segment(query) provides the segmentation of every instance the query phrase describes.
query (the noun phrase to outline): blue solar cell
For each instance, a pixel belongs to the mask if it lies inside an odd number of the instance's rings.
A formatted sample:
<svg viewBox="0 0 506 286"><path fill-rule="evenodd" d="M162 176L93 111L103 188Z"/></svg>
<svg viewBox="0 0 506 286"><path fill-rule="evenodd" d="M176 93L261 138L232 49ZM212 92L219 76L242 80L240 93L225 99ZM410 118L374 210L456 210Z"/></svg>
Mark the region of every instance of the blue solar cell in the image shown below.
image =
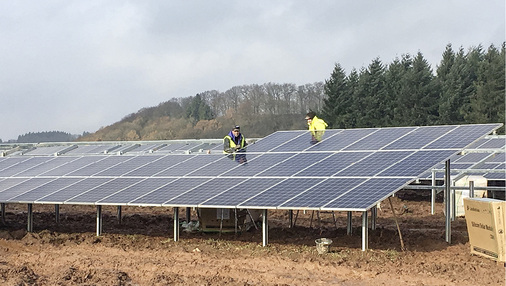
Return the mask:
<svg viewBox="0 0 506 286"><path fill-rule="evenodd" d="M328 133L333 130L327 130L326 133L327 138L323 140L319 143L315 145L308 149L308 151L339 151L349 146L363 138L379 129L372 128L370 129L352 129L338 130L334 133L336 134Z"/></svg>
<svg viewBox="0 0 506 286"><path fill-rule="evenodd" d="M156 176L184 176L191 172L196 170L212 162L223 158L223 154L202 154L198 155L195 155L188 159L172 166L154 175Z"/></svg>
<svg viewBox="0 0 506 286"><path fill-rule="evenodd" d="M131 159L133 158L129 156L108 156L103 159L92 163L74 171L67 174L67 176L89 176L94 175L100 172Z"/></svg>
<svg viewBox="0 0 506 286"><path fill-rule="evenodd" d="M311 165L320 161L327 157L331 156L333 154L325 153L299 153L294 156L287 159L281 162L272 168L270 168L262 172L258 173L258 176L291 176L310 166Z"/></svg>
<svg viewBox="0 0 506 286"><path fill-rule="evenodd" d="M341 171L333 175L336 176L343 177L354 176L373 176L379 173L388 167L395 164L410 155L413 152L405 151L397 151L395 152L376 152L369 156Z"/></svg>
<svg viewBox="0 0 506 286"><path fill-rule="evenodd" d="M164 203L164 205L177 206L198 207L198 205L207 200L225 191L230 188L234 188L238 184L244 181L246 179L232 178L215 178L199 186L168 201Z"/></svg>
<svg viewBox="0 0 506 286"><path fill-rule="evenodd" d="M487 134L498 128L501 125L495 124L482 124L480 125L461 125L454 129L450 132L445 134L427 146L424 147L424 149L439 149L443 148L447 149L452 148L464 148L472 143L478 139L472 134Z"/></svg>
<svg viewBox="0 0 506 286"><path fill-rule="evenodd" d="M65 203L72 203L93 204L123 189L125 189L140 182L143 179L139 178L116 178L79 195L72 198L66 201Z"/></svg>
<svg viewBox="0 0 506 286"><path fill-rule="evenodd" d="M420 127L410 132L406 135L394 141L390 144L383 148L385 150L413 149L420 149L443 135L456 128L458 126L449 126L434 126Z"/></svg>
<svg viewBox="0 0 506 286"><path fill-rule="evenodd" d="M438 150L436 151L420 151L416 152L410 156L395 164L379 174L379 176L405 176L416 177L438 164L441 160L445 160L455 153L455 151L449 150Z"/></svg>
<svg viewBox="0 0 506 286"><path fill-rule="evenodd" d="M277 207L293 197L296 196L306 190L315 186L322 181L321 179L299 178L290 178L274 186L252 198L244 202L239 205L240 208L273 208Z"/></svg>
<svg viewBox="0 0 506 286"><path fill-rule="evenodd" d="M337 198L351 189L364 182L367 179L359 178L328 178L316 187L305 192L281 205L281 208L293 209L310 208L317 209Z"/></svg>
<svg viewBox="0 0 506 286"><path fill-rule="evenodd" d="M225 207L236 206L240 203L277 184L286 179L274 178L250 178L243 182L207 201L202 203L200 206L207 207Z"/></svg>
<svg viewBox="0 0 506 286"><path fill-rule="evenodd" d="M216 155L216 159L210 163L194 171L190 171L190 173L186 176L218 176L223 173L232 170L237 167L244 163L259 155L243 153L241 153L225 155L225 154Z"/></svg>
<svg viewBox="0 0 506 286"><path fill-rule="evenodd" d="M496 162L501 163L506 162L506 153L496 153L487 159L487 162Z"/></svg>
<svg viewBox="0 0 506 286"><path fill-rule="evenodd" d="M76 160L72 160L71 162L67 163L43 173L44 176L63 176L88 165L107 158L107 156L86 156L84 157L76 157L75 156Z"/></svg>
<svg viewBox="0 0 506 286"><path fill-rule="evenodd" d="M133 201L128 204L131 205L151 205L160 206L164 203L177 196L192 189L205 182L209 180L208 178L180 178L168 184Z"/></svg>
<svg viewBox="0 0 506 286"><path fill-rule="evenodd" d="M123 205L135 200L170 183L177 179L173 178L147 178L134 185L128 187L112 195L101 200L97 201L97 204L108 204Z"/></svg>
<svg viewBox="0 0 506 286"><path fill-rule="evenodd" d="M35 167L43 163L52 159L54 159L54 157L30 157L29 159L15 164L8 168L2 169L1 173L3 177L15 176L17 174L25 171Z"/></svg>
<svg viewBox="0 0 506 286"><path fill-rule="evenodd" d="M95 176L121 176L126 174L147 164L157 160L161 158L161 156L146 155L144 156L135 156L131 157L125 161L111 167L95 174Z"/></svg>
<svg viewBox="0 0 506 286"><path fill-rule="evenodd" d="M9 188L25 181L29 179L27 178L9 178L5 179L4 178L1 182L0 180L0 192L2 192L7 189L9 189Z"/></svg>
<svg viewBox="0 0 506 286"><path fill-rule="evenodd" d="M393 141L414 130L416 127L400 127L398 128L388 128L380 129L373 133L364 137L355 143L354 143L343 149L344 150L379 150Z"/></svg>
<svg viewBox="0 0 506 286"><path fill-rule="evenodd" d="M17 164L30 159L32 157L10 157L0 161L0 176L4 177L8 177L3 175L3 171L6 169L16 165Z"/></svg>
<svg viewBox="0 0 506 286"><path fill-rule="evenodd" d="M310 132L306 130L306 132L282 144L275 148L270 150L270 152L297 152L309 150L315 145L311 144L312 136ZM326 140L335 134L342 132L344 130L335 130L329 129L326 130L322 140L319 144L325 145Z"/></svg>
<svg viewBox="0 0 506 286"><path fill-rule="evenodd" d="M59 178L45 184L35 188L25 193L16 196L10 199L10 202L25 203L32 203L41 198L58 191L73 184L78 182L84 178Z"/></svg>
<svg viewBox="0 0 506 286"><path fill-rule="evenodd" d="M62 204L66 201L76 196L93 189L111 180L110 178L87 178L72 185L70 185L44 197L36 200L36 203L45 203Z"/></svg>
<svg viewBox="0 0 506 286"><path fill-rule="evenodd" d="M222 174L222 176L240 176L251 177L256 175L261 172L270 168L282 161L294 155L293 153L275 153L271 154L267 153L254 158L252 160L248 160L247 164L243 164L239 166L239 167Z"/></svg>
<svg viewBox="0 0 506 286"><path fill-rule="evenodd" d="M43 174L49 170L56 168L77 159L76 157L54 157L54 158L45 162L34 167L18 173L14 176L38 176Z"/></svg>
<svg viewBox="0 0 506 286"><path fill-rule="evenodd" d="M27 180L3 190L0 194L0 202L8 202L11 198L29 191L35 188L45 184L54 179L50 178L34 178Z"/></svg>
<svg viewBox="0 0 506 286"><path fill-rule="evenodd" d="M373 152L338 152L323 160L315 164L310 167L295 175L297 177L303 176L314 177L327 177L332 175L354 164Z"/></svg>
<svg viewBox="0 0 506 286"><path fill-rule="evenodd" d="M481 139L486 141L484 143L479 145L478 148L481 149L491 149L500 148L504 149L506 145L506 139L504 138L492 138L488 139Z"/></svg>
<svg viewBox="0 0 506 286"><path fill-rule="evenodd" d="M451 159L450 157L451 162L458 163L456 162L463 163L474 163L479 162L492 155L493 154L487 153L467 153L469 154L454 156L453 155Z"/></svg>
<svg viewBox="0 0 506 286"><path fill-rule="evenodd" d="M289 144L290 141L297 137L302 135L308 131L278 131L263 138L259 140L254 144L247 145L248 152L266 152L278 147L279 146L286 143Z"/></svg>
<svg viewBox="0 0 506 286"><path fill-rule="evenodd" d="M405 179L396 178L398 179L386 178L372 178L341 196L337 199L325 205L320 209L325 210L368 210L379 202L403 187L405 185L412 181L411 179Z"/></svg>
<svg viewBox="0 0 506 286"><path fill-rule="evenodd" d="M160 158L145 165L126 173L124 176L152 176L164 170L172 167L184 161L194 157L194 155L164 155Z"/></svg>

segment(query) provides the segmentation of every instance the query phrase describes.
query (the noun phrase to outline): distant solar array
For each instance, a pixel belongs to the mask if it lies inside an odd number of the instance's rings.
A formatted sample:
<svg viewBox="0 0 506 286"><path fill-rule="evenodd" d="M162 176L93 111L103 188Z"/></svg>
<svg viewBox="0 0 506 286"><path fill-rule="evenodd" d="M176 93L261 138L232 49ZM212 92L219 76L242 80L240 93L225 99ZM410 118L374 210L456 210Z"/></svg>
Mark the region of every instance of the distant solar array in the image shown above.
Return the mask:
<svg viewBox="0 0 506 286"><path fill-rule="evenodd" d="M65 204L112 205L278 209L302 209L352 211L366 211L421 175L501 126L503 124L480 124L476 125L465 125L327 130L323 141L311 146L308 131L278 131L246 147L248 152L229 155L213 152L209 155L204 152L192 153L183 151L197 148L212 149L212 145L206 146L150 143L149 147L139 144L106 149L100 145L61 150L51 147L44 152L35 149L23 154L0 157L0 203Z"/></svg>

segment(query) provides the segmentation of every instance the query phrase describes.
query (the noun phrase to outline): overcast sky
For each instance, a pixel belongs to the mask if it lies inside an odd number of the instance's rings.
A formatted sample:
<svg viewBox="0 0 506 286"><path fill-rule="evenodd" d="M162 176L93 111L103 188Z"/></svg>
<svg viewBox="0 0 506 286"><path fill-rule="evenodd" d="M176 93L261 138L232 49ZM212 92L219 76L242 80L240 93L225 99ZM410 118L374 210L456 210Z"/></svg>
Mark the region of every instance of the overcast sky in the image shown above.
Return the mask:
<svg viewBox="0 0 506 286"><path fill-rule="evenodd" d="M505 0L460 0L306 1L222 1L198 0L80 1L58 0L50 1L0 0L0 139L7 141L29 132L62 131L74 134L93 132L145 107L154 106L175 97L188 97L207 90L225 91L234 86L272 82L302 84L323 81L329 77L337 62L349 73L352 68L367 67L375 57L387 64L404 54L416 54L419 50L435 70L448 43L456 50L481 45L486 48L492 44L499 48L505 39Z"/></svg>

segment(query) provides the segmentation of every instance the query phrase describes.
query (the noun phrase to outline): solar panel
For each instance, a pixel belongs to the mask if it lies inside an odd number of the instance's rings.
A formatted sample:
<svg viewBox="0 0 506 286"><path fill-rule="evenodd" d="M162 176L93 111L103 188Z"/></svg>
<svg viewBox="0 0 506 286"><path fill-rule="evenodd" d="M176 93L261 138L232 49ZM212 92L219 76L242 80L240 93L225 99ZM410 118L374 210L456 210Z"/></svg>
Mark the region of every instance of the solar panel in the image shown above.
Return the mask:
<svg viewBox="0 0 506 286"><path fill-rule="evenodd" d="M340 152L338 153L334 153L329 156L323 160L312 165L308 168L294 175L297 177L302 176L316 177L328 177L352 165L361 160L365 157L374 153L372 152Z"/></svg>
<svg viewBox="0 0 506 286"><path fill-rule="evenodd" d="M312 188L321 183L321 179L301 178L289 178L259 194L239 204L239 208L275 208L295 196L310 188Z"/></svg>
<svg viewBox="0 0 506 286"><path fill-rule="evenodd" d="M334 200L349 190L363 183L367 179L361 178L328 178L316 187L308 190L280 205L279 208L290 209L318 209L322 206Z"/></svg>
<svg viewBox="0 0 506 286"><path fill-rule="evenodd" d="M291 176L307 168L312 164L321 161L332 154L326 153L299 153L277 164L270 168L258 173L258 176Z"/></svg>
<svg viewBox="0 0 506 286"><path fill-rule="evenodd" d="M250 178L214 197L200 204L200 207L215 207L224 208L238 205L242 202L251 197L252 197L265 190L276 185L286 179L276 178Z"/></svg>
<svg viewBox="0 0 506 286"><path fill-rule="evenodd" d="M161 158L161 156L134 156L129 159L125 158L126 159L118 164L104 170L105 171L100 171L94 174L96 176L121 176L126 174L147 164L157 160Z"/></svg>
<svg viewBox="0 0 506 286"><path fill-rule="evenodd" d="M36 167L36 166L52 159L54 158L52 157L30 157L29 159L18 162L15 164L2 170L1 173L3 177L7 177L16 175L17 174L25 171L32 168Z"/></svg>
<svg viewBox="0 0 506 286"><path fill-rule="evenodd" d="M149 205L154 206L162 206L162 204L179 195L190 190L203 183L209 180L209 178L181 178L176 180L175 180L170 183L139 198L135 200L130 202L129 205L145 206Z"/></svg>
<svg viewBox="0 0 506 286"><path fill-rule="evenodd" d="M63 188L55 192L43 197L36 200L35 203L41 203L62 204L66 201L76 196L80 195L93 189L113 179L109 178L94 178L92 177L81 180L74 184ZM93 202L87 202L91 204Z"/></svg>
<svg viewBox="0 0 506 286"><path fill-rule="evenodd" d="M63 188L67 187L83 179L84 178L58 178L47 183L39 186L29 191L19 195L13 197L8 201L19 203L33 203L37 200L42 198L48 195L58 191Z"/></svg>
<svg viewBox="0 0 506 286"><path fill-rule="evenodd" d="M485 125L462 125L458 126L450 132L445 134L427 146L424 147L424 149L439 149L443 148L445 149L454 148L458 148L462 149L477 140L472 134L482 134L487 132L491 129L489 125L483 124Z"/></svg>
<svg viewBox="0 0 506 286"><path fill-rule="evenodd" d="M337 199L324 205L321 209L324 210L340 209L345 210L357 210L368 209L392 194L411 181L411 180L408 181L404 178L372 178L350 190Z"/></svg>
<svg viewBox="0 0 506 286"><path fill-rule="evenodd" d="M0 192L0 202L7 202L12 198L18 195L22 194L42 185L43 185L54 179L50 178L34 178L27 180L20 183L12 186Z"/></svg>
<svg viewBox="0 0 506 286"><path fill-rule="evenodd" d="M48 171L49 170L56 168L77 159L78 158L72 157L54 157L54 158L47 161L42 164L35 166L24 171L22 171L14 175L18 177L23 176L37 176L42 174Z"/></svg>
<svg viewBox="0 0 506 286"><path fill-rule="evenodd" d="M266 152L271 150L287 142L305 134L308 131L279 131L281 132L276 132L265 137L259 140L254 144L248 145L247 148L248 152Z"/></svg>
<svg viewBox="0 0 506 286"><path fill-rule="evenodd" d="M0 176L3 177L7 177L9 176L5 176L3 172L4 170L13 166L20 163L30 159L32 157L9 157L1 161L0 162Z"/></svg>
<svg viewBox="0 0 506 286"><path fill-rule="evenodd" d="M255 157L246 164L241 165L241 167L230 170L222 174L222 176L237 176L250 177L254 176L263 171L272 167L278 163L294 155L293 153L275 153L271 154L267 153L260 156Z"/></svg>
<svg viewBox="0 0 506 286"><path fill-rule="evenodd" d="M234 168L241 166L243 164L247 164L248 160L250 160L259 155L252 154L248 155L244 153L225 155L215 155L216 159L210 163L197 169L197 170L189 172L186 176L218 176L224 173L229 171L233 172Z"/></svg>
<svg viewBox="0 0 506 286"><path fill-rule="evenodd" d="M130 171L124 174L124 176L151 176L159 173L164 170L172 167L180 163L193 157L194 155L185 156L183 155L164 155L160 158L138 168Z"/></svg>
<svg viewBox="0 0 506 286"><path fill-rule="evenodd" d="M456 126L428 126L426 127L420 127L410 132L401 138L393 142L385 147L384 150L414 149L420 149L429 144L433 141L444 135L452 130L456 128Z"/></svg>
<svg viewBox="0 0 506 286"><path fill-rule="evenodd" d="M106 156L105 158L98 161L92 163L65 175L69 176L89 176L94 175L107 169L131 159L133 157L125 156Z"/></svg>
<svg viewBox="0 0 506 286"><path fill-rule="evenodd" d="M138 183L143 179L139 178L116 178L98 186L88 191L67 200L66 203L78 204L95 203L123 189L125 189Z"/></svg>
<svg viewBox="0 0 506 286"><path fill-rule="evenodd" d="M108 157L106 156L86 156L84 157L73 157L76 158L76 159L69 162L65 164L59 166L55 168L49 169L45 172L44 172L40 175L49 176L63 176L68 174L74 171L104 159Z"/></svg>
<svg viewBox="0 0 506 286"><path fill-rule="evenodd" d="M159 178L147 178L135 184L121 190L109 196L97 201L97 204L112 205L122 205L130 202L164 186L177 179Z"/></svg>
<svg viewBox="0 0 506 286"><path fill-rule="evenodd" d="M392 128L380 129L368 136L363 137L362 139L348 146L343 150L379 150L390 143L398 139L407 134L415 129L415 127L402 127L398 128Z"/></svg>
<svg viewBox="0 0 506 286"><path fill-rule="evenodd" d="M344 177L351 176L373 176L379 173L385 169L399 162L413 153L409 151L397 151L395 152L377 152L346 168L340 171L333 175L334 176Z"/></svg>
<svg viewBox="0 0 506 286"><path fill-rule="evenodd" d="M203 154L199 155L195 155L190 158L172 166L154 175L156 176L183 176L210 163L219 159L223 159L223 155L213 154Z"/></svg>
<svg viewBox="0 0 506 286"><path fill-rule="evenodd" d="M210 180L201 185L166 202L162 205L173 206L198 207L198 205L207 200L225 191L230 188L234 188L238 184L246 179L232 178L216 178L211 180Z"/></svg>
<svg viewBox="0 0 506 286"><path fill-rule="evenodd" d="M8 178L0 181L0 193L8 189L25 181L30 180L27 178Z"/></svg>
<svg viewBox="0 0 506 286"><path fill-rule="evenodd" d="M435 151L418 151L406 158L388 168L384 171L378 174L380 176L398 176L415 177L432 167L439 163L441 159L445 160L451 156L455 152L451 150L437 150Z"/></svg>
<svg viewBox="0 0 506 286"><path fill-rule="evenodd" d="M349 146L367 136L377 131L379 129L373 128L369 129L351 129L339 130L333 133L331 130L327 130L325 136L321 142L310 147L307 151L339 151Z"/></svg>

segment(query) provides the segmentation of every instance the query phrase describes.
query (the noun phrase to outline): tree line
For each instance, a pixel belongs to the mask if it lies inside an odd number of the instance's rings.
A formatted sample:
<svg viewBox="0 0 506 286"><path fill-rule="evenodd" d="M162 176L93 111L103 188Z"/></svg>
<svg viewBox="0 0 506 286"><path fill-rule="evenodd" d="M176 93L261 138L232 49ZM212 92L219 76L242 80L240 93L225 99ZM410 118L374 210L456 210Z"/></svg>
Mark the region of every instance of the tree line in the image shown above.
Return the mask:
<svg viewBox="0 0 506 286"><path fill-rule="evenodd" d="M462 48L455 52L450 45L446 46L443 57L434 74L430 66L419 51L415 56L404 55L387 66L378 59L374 59L369 66L358 71L354 69L347 75L340 65L336 64L330 78L325 81L325 98L322 115L333 128L342 128L431 125L505 122L505 47L504 42L499 50L492 44L486 51L480 46L470 48L467 52Z"/></svg>
<svg viewBox="0 0 506 286"><path fill-rule="evenodd" d="M462 47L455 51L449 43L442 55L441 61L434 71L421 52L414 55L405 54L386 65L377 57L366 67L351 70L348 74L337 62L328 80L303 85L270 83L235 86L224 92L214 90L201 92L195 96L176 98L161 103L157 106L144 108L109 126L100 128L97 132L78 138L84 141L107 140L141 140L221 138L235 125L241 125L246 137L262 137L278 130L306 129L304 114L312 110L328 122L331 128L346 128L432 125L505 122L505 42L499 48L492 45L485 49L480 45L466 50ZM499 131L504 134L504 127Z"/></svg>

